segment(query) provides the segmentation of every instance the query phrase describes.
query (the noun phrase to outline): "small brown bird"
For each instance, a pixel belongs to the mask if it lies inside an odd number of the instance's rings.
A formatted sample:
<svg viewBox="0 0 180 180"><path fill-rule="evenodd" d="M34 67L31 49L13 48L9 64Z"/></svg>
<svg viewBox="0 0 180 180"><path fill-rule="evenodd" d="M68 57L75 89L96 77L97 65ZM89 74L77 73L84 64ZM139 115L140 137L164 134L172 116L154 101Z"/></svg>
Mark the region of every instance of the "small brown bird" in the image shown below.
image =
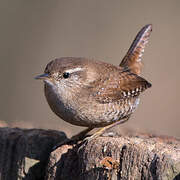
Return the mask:
<svg viewBox="0 0 180 180"><path fill-rule="evenodd" d="M77 136L84 136L87 132L97 127L106 127L92 136L95 137L103 133L105 129L109 128L115 125L123 122L128 119L138 106L139 102L139 95L145 90L151 86L151 84L143 78L138 75L140 75L142 66L141 57L144 51L145 45L148 41L153 25L149 24L142 28L136 37L126 55L123 59L119 66L117 66L107 63L91 59L74 57L64 57L53 60L47 65L43 74L35 78L44 80L44 91L48 103L54 113L65 121L75 125L89 127Z"/></svg>

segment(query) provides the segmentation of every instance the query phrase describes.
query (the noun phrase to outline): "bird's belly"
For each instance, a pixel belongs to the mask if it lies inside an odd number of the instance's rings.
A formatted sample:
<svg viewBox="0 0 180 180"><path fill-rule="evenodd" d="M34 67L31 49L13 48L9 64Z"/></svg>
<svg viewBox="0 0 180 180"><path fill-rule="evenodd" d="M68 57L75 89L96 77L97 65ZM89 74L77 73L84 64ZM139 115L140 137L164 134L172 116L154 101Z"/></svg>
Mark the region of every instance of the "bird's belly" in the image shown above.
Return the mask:
<svg viewBox="0 0 180 180"><path fill-rule="evenodd" d="M139 103L139 98L134 98L124 99L120 101L111 103L97 103L97 101L93 101L91 100L84 102L79 99L77 100L72 101L72 98L71 100L71 104L58 97L57 93L54 93L54 91L48 91L48 93L46 93L46 89L47 87L45 85L45 95L48 102L53 112L58 116L65 121L77 126L94 127L102 127L122 119L134 112L134 111L137 107Z"/></svg>
<svg viewBox="0 0 180 180"><path fill-rule="evenodd" d="M102 127L112 123L120 120L128 116L134 112L137 107L139 103L139 98L130 98L132 99L128 99L121 101L113 103L101 104L95 104L91 103L89 106L89 108L85 109L79 113L79 119L81 119L83 123L84 120L84 126L87 126Z"/></svg>

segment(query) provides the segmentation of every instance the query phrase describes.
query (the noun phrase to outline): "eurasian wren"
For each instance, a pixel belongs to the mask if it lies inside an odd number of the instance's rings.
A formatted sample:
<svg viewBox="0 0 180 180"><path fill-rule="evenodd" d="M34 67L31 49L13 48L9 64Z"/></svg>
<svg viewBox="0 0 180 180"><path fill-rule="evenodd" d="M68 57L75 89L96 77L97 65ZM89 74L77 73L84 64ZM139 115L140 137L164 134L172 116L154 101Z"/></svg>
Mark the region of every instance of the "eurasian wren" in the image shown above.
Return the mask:
<svg viewBox="0 0 180 180"><path fill-rule="evenodd" d="M151 86L151 84L143 78L139 76L140 74L142 65L141 58L145 45L148 41L150 33L152 30L152 25L149 24L143 27L137 35L126 55L118 67L114 65L100 61L78 57L64 57L56 59L47 64L44 74L36 77L36 79L42 79L44 82L44 91L48 103L54 113L65 121L75 125L88 127L91 129L98 127L104 127L116 122L120 122L131 115L137 107L139 103L139 95L145 90Z"/></svg>

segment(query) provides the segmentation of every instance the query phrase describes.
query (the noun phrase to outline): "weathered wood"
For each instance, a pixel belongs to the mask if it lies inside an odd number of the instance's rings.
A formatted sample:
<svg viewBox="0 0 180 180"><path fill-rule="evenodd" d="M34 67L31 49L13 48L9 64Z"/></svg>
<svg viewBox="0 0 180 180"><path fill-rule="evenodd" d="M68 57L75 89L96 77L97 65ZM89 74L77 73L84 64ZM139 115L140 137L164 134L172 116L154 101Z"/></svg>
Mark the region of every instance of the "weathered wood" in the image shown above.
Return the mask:
<svg viewBox="0 0 180 180"><path fill-rule="evenodd" d="M100 179L124 179L122 180L131 179L138 179L136 180L142 179L165 180L180 179L180 143L177 139L163 136L159 137L155 137L150 135L140 134L135 136L129 135L118 137L100 137L97 139L90 142L85 146L79 150L77 147L68 146L66 145L62 146L55 151L51 153L50 158L49 164L47 169L52 171L47 171L46 180L73 179L76 177L76 179L85 179L89 180Z"/></svg>
<svg viewBox="0 0 180 180"><path fill-rule="evenodd" d="M29 179L30 180L44 179L45 169L50 153L55 145L66 138L65 134L61 132L50 130L33 129L29 129L9 128L0 128L0 179L3 180Z"/></svg>
<svg viewBox="0 0 180 180"><path fill-rule="evenodd" d="M120 135L117 137L100 137L91 141L87 145L79 147L81 145L63 145L52 152L53 147L66 139L65 134L61 132L50 130L31 129L27 130L15 128L0 128L0 179L5 180L23 179L26 180L45 180L88 179L114 179L112 180L121 179L137 179L170 180L174 179L175 180L180 179L180 142L178 139L164 136L154 136L149 134L135 133L127 133Z"/></svg>

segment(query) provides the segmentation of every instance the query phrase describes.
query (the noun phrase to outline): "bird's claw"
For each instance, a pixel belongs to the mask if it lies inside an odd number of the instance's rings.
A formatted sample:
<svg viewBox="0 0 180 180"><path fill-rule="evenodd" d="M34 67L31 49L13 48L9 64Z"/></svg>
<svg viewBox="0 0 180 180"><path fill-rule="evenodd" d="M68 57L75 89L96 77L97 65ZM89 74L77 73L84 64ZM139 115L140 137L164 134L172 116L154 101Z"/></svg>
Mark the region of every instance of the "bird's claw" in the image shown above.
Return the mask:
<svg viewBox="0 0 180 180"><path fill-rule="evenodd" d="M95 134L92 135L87 137L83 139L84 140L80 143L80 147L78 149L78 154L80 151L81 150L90 142L94 139L96 138Z"/></svg>

